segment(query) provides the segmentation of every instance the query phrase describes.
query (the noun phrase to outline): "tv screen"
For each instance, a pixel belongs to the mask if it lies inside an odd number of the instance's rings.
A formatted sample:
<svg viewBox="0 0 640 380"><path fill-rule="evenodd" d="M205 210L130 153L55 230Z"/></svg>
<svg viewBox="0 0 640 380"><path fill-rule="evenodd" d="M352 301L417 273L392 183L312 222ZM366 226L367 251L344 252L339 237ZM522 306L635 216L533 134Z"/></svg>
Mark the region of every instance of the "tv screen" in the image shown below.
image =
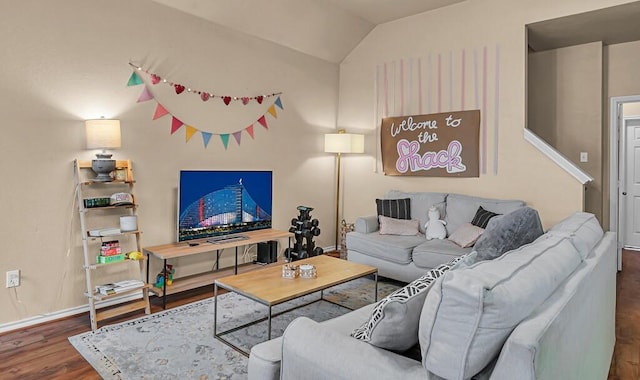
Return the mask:
<svg viewBox="0 0 640 380"><path fill-rule="evenodd" d="M196 170L181 170L179 176L178 209L178 241L183 241L269 228L272 226L272 171L218 171Z"/></svg>

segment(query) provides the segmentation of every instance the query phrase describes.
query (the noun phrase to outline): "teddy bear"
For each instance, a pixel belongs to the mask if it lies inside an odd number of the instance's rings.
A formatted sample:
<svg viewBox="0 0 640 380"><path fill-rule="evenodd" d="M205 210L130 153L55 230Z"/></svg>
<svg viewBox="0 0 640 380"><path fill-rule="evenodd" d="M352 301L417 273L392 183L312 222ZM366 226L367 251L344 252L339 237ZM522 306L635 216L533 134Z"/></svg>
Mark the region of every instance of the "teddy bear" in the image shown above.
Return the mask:
<svg viewBox="0 0 640 380"><path fill-rule="evenodd" d="M438 239L446 239L446 232L445 226L446 222L440 219L440 212L435 206L431 206L428 212L429 219L425 225L425 232L427 240Z"/></svg>

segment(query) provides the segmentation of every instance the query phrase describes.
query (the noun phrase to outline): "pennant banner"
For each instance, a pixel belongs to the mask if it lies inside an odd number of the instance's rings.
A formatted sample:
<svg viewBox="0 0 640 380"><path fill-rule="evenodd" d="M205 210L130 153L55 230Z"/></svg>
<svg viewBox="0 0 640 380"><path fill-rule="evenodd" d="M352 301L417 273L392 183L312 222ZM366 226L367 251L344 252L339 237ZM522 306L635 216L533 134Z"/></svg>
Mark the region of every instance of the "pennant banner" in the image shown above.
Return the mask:
<svg viewBox="0 0 640 380"><path fill-rule="evenodd" d="M186 128L186 132L185 136L186 138L186 142L188 142L191 138L197 131L197 129L187 125Z"/></svg>
<svg viewBox="0 0 640 380"><path fill-rule="evenodd" d="M180 120L174 117L172 117L171 132L171 134L174 134L177 130L181 128L183 124Z"/></svg>
<svg viewBox="0 0 640 380"><path fill-rule="evenodd" d="M248 127L246 128L245 129L252 139L254 138L253 124Z"/></svg>
<svg viewBox="0 0 640 380"><path fill-rule="evenodd" d="M276 96L274 102L268 107L266 112L259 117L250 125L238 130L227 133L214 133L202 130L191 125L187 125L174 115L163 105L154 96L150 89L135 71L134 71L128 81L127 86L133 86L145 84L144 88L137 101L138 103L153 100L157 101L152 120L157 120L167 115L171 116L171 122L170 133L173 135L185 125L185 142L189 142L195 134L199 133L202 137L204 148L207 148L213 135L219 136L225 149L228 149L230 134L240 147L242 138L242 133L246 132L253 140L255 136L254 127L256 123L261 125L264 129L268 129L267 115L271 115L275 120L278 117L276 107L283 111L282 100L278 93L270 95L251 97L241 97L243 104L247 104L252 99L261 104L265 98ZM151 73L151 83L155 84L161 81L160 77ZM180 85L182 87L176 87L176 93L182 92L185 88ZM231 99L224 99L225 103L235 99ZM202 95L203 101L206 96Z"/></svg>
<svg viewBox="0 0 640 380"><path fill-rule="evenodd" d="M153 96L150 92L149 89L145 86L143 91L139 97L137 101L138 103L147 101L155 98Z"/></svg>
<svg viewBox="0 0 640 380"><path fill-rule="evenodd" d="M220 137L225 149L226 150L228 146L229 136L229 134L221 134Z"/></svg>
<svg viewBox="0 0 640 380"><path fill-rule="evenodd" d="M134 86L143 84L143 82L142 80L135 71L131 74L131 75L128 81L127 86Z"/></svg>
<svg viewBox="0 0 640 380"><path fill-rule="evenodd" d="M159 103L157 103L157 105L153 118L153 120L155 120L159 118L168 114L168 111Z"/></svg>
<svg viewBox="0 0 640 380"><path fill-rule="evenodd" d="M201 133L203 140L204 145L205 149L207 147L212 136L212 133L206 132L201 132Z"/></svg>
<svg viewBox="0 0 640 380"><path fill-rule="evenodd" d="M132 86L139 85L144 83L138 73L144 73L148 75L152 84L155 85L162 82L163 83L172 86L178 95L184 92L184 91L198 95L202 101L207 101L211 98L220 98L227 106L232 102L240 102L244 105L246 105L253 100L260 104L261 104L265 98L275 97L281 95L281 92L250 96L241 96L223 95L215 94L209 91L197 90L185 85L168 80L160 76L155 73L151 73L130 62L129 65L135 69L128 81L128 86ZM276 104L282 109L281 103Z"/></svg>

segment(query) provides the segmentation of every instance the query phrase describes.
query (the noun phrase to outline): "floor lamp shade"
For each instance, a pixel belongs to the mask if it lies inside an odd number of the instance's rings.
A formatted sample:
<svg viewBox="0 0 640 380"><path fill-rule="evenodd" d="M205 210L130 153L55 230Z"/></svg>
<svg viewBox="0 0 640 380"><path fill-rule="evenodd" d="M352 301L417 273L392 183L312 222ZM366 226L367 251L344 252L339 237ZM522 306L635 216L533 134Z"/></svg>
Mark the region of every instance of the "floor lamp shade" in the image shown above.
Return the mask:
<svg viewBox="0 0 640 380"><path fill-rule="evenodd" d="M327 153L364 153L364 135L360 134L340 133L334 134L325 134L325 142L324 151Z"/></svg>
<svg viewBox="0 0 640 380"><path fill-rule="evenodd" d="M86 145L87 149L103 149L102 153L97 153L97 159L92 161L92 169L97 175L94 181L101 182L107 182L112 181L110 174L115 168L116 164L115 160L111 159L112 154L107 154L104 150L109 149L121 148L121 139L120 120L106 119L85 120L85 127Z"/></svg>
<svg viewBox="0 0 640 380"><path fill-rule="evenodd" d="M335 249L338 249L340 197L340 175L341 167L340 158L343 153L364 153L364 135L360 134L353 134L347 133L343 130L339 130L338 133L332 134L325 134L325 142L324 151L327 153L336 153L336 170L337 174L336 181L336 203L335 226Z"/></svg>

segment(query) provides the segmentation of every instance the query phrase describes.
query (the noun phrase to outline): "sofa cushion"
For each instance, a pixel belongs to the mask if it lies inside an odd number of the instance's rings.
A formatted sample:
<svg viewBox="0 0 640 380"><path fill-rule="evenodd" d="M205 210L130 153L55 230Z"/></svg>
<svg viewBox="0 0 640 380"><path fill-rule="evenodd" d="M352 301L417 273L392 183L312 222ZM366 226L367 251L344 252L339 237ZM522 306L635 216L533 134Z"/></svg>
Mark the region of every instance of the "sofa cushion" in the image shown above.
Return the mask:
<svg viewBox="0 0 640 380"><path fill-rule="evenodd" d="M556 235L560 235L569 236L573 244L581 255L583 259L587 256L601 239L604 234L603 230L595 216L592 213L578 212L573 214L551 228L548 233Z"/></svg>
<svg viewBox="0 0 640 380"><path fill-rule="evenodd" d="M532 242L544 233L540 219L537 211L529 207L523 207L510 213L493 218L489 222L485 231L475 244L474 249L477 253L477 260L491 260L496 258L507 252Z"/></svg>
<svg viewBox="0 0 640 380"><path fill-rule="evenodd" d="M484 229L492 218L496 216L501 215L485 209L480 205L470 224L480 227Z"/></svg>
<svg viewBox="0 0 640 380"><path fill-rule="evenodd" d="M407 220L403 219L398 219L381 215L379 217L380 223L379 234L390 235L414 236L419 235L418 220L414 220L410 219Z"/></svg>
<svg viewBox="0 0 640 380"><path fill-rule="evenodd" d="M422 312L419 330L419 335L424 367L436 375L449 379L467 379L479 372L496 357L507 338L516 325L530 314L552 294L557 287L570 275L581 262L580 256L568 238L545 234L534 242L493 260L478 262L468 267L446 272L434 285L427 295Z"/></svg>
<svg viewBox="0 0 640 380"><path fill-rule="evenodd" d="M467 248L472 247L484 232L484 228L478 226L471 223L465 223L454 232L448 239L453 242L457 245L463 248Z"/></svg>
<svg viewBox="0 0 640 380"><path fill-rule="evenodd" d="M409 236L387 235L382 235L377 232L366 234L353 231L347 234L346 239L346 244L349 248L349 250L353 250L364 253L369 256L396 263L403 264L409 264L412 260L412 252L415 247L425 241L424 236Z"/></svg>
<svg viewBox="0 0 640 380"><path fill-rule="evenodd" d="M385 195L385 199L392 199L411 198L411 219L419 219L420 232L425 233L425 225L428 220L428 211L431 206L436 206L440 212L441 218L444 218L446 209L445 204L447 194L443 193L429 192L405 192L397 190L390 190Z"/></svg>
<svg viewBox="0 0 640 380"><path fill-rule="evenodd" d="M427 269L434 268L441 264L445 263L458 256L471 252L473 248L462 248L448 239L435 239L427 241L423 239L420 245L416 246L413 250L413 261L416 266Z"/></svg>
<svg viewBox="0 0 640 380"><path fill-rule="evenodd" d="M402 199L376 199L377 215L399 219L411 219L411 200L408 198L404 198Z"/></svg>
<svg viewBox="0 0 640 380"><path fill-rule="evenodd" d="M462 257L456 258L429 271L424 275L377 302L369 319L350 334L355 338L384 349L403 351L407 350L418 343L418 329L420 315L427 292L435 280L458 263Z"/></svg>
<svg viewBox="0 0 640 380"><path fill-rule="evenodd" d="M453 234L463 223L471 222L475 214L480 206L495 213L501 214L505 214L510 212L525 205L524 201L514 200L504 200L483 198L457 194L449 194L447 197L446 216L445 218L448 235Z"/></svg>

